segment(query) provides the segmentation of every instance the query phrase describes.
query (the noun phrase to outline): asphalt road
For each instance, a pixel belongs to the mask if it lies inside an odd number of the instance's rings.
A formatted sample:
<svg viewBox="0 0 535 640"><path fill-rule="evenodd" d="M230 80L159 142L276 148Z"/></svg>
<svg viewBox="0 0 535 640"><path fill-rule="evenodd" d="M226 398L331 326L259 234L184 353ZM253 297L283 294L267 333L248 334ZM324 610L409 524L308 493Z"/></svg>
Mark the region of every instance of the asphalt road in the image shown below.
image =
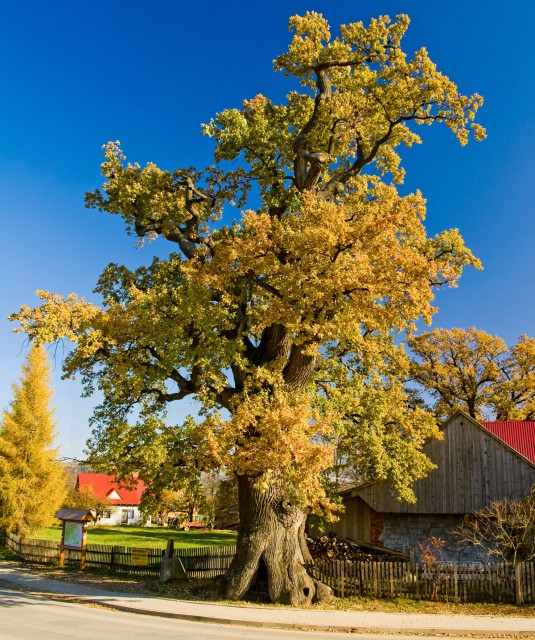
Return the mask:
<svg viewBox="0 0 535 640"><path fill-rule="evenodd" d="M0 640L58 640L90 638L94 640L146 640L155 639L162 640L184 638L191 640L344 640L425 640L424 636L403 636L397 635L342 633L303 631L287 631L202 623L112 611L98 607L76 604L48 598L44 596L25 593L0 586ZM451 635L447 640L456 640Z"/></svg>

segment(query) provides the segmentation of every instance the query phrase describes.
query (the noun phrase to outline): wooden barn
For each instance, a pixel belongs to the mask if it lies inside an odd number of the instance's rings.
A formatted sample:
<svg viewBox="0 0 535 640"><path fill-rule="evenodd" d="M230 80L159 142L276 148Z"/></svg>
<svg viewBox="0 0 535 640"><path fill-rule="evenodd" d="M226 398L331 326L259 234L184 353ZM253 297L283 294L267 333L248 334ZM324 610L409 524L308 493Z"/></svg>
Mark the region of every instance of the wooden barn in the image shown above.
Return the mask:
<svg viewBox="0 0 535 640"><path fill-rule="evenodd" d="M430 441L425 446L425 452L437 466L425 479L418 480L413 487L418 501L413 504L399 501L390 481L379 481L341 491L345 508L339 522L330 525L328 529L337 535L387 547L419 557L422 545L426 545L431 537L439 537L447 543L442 552L442 560L480 560L477 550L461 547L451 531L466 514L485 507L492 501L504 498L517 499L524 497L535 484L535 422L478 422L463 412L458 412L443 425L444 439Z"/></svg>

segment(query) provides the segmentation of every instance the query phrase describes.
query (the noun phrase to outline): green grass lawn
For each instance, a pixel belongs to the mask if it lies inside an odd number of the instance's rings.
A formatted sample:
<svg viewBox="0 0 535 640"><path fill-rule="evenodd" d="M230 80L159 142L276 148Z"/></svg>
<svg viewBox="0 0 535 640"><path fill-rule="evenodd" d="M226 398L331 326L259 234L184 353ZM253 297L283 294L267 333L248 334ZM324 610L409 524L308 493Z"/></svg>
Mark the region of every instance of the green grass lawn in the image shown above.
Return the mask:
<svg viewBox="0 0 535 640"><path fill-rule="evenodd" d="M228 546L236 544L236 532L224 530L199 530L181 531L164 527L140 527L102 526L88 529L87 543L133 547L158 548L165 549L168 539L173 539L175 548L179 548ZM61 525L55 525L51 527L39 529L30 538L55 541L61 541Z"/></svg>

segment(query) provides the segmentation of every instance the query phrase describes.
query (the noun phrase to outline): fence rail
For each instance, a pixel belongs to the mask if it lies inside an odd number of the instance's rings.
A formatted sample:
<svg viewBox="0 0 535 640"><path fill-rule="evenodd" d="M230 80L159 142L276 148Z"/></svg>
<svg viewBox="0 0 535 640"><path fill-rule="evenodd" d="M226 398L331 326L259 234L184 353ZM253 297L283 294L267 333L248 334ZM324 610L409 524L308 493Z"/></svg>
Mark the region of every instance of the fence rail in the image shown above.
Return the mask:
<svg viewBox="0 0 535 640"><path fill-rule="evenodd" d="M520 563L514 568L504 563L445 563L423 564L408 562L343 561L344 560L318 560L307 568L312 576L331 587L337 597L357 596L390 599L399 598L464 602L475 602L480 601L525 604L535 604L535 562ZM129 547L92 544L87 546L86 566L134 576L157 576L160 571L163 549L144 549L144 563L139 565L139 552ZM174 549L174 556L181 558L189 578L212 578L223 574L228 568L236 552L236 546L227 547L181 548ZM59 543L40 540L26 539L13 534L7 534L7 545L22 561L57 564L59 557ZM81 551L65 550L65 564L76 565L80 563Z"/></svg>

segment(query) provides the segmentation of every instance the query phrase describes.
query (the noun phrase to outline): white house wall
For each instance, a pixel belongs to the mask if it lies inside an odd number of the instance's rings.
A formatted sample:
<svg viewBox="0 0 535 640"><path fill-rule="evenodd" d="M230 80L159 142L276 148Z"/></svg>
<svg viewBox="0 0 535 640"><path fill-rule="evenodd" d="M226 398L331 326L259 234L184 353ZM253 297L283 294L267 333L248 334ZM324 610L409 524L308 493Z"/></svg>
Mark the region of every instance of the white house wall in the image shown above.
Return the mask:
<svg viewBox="0 0 535 640"><path fill-rule="evenodd" d="M142 517L139 510L139 507L135 506L129 506L118 505L110 507L110 518L99 517L97 523L98 526L117 526L138 525L143 524ZM122 519L123 511L128 512L127 522L123 522ZM133 513L133 517L129 516Z"/></svg>

